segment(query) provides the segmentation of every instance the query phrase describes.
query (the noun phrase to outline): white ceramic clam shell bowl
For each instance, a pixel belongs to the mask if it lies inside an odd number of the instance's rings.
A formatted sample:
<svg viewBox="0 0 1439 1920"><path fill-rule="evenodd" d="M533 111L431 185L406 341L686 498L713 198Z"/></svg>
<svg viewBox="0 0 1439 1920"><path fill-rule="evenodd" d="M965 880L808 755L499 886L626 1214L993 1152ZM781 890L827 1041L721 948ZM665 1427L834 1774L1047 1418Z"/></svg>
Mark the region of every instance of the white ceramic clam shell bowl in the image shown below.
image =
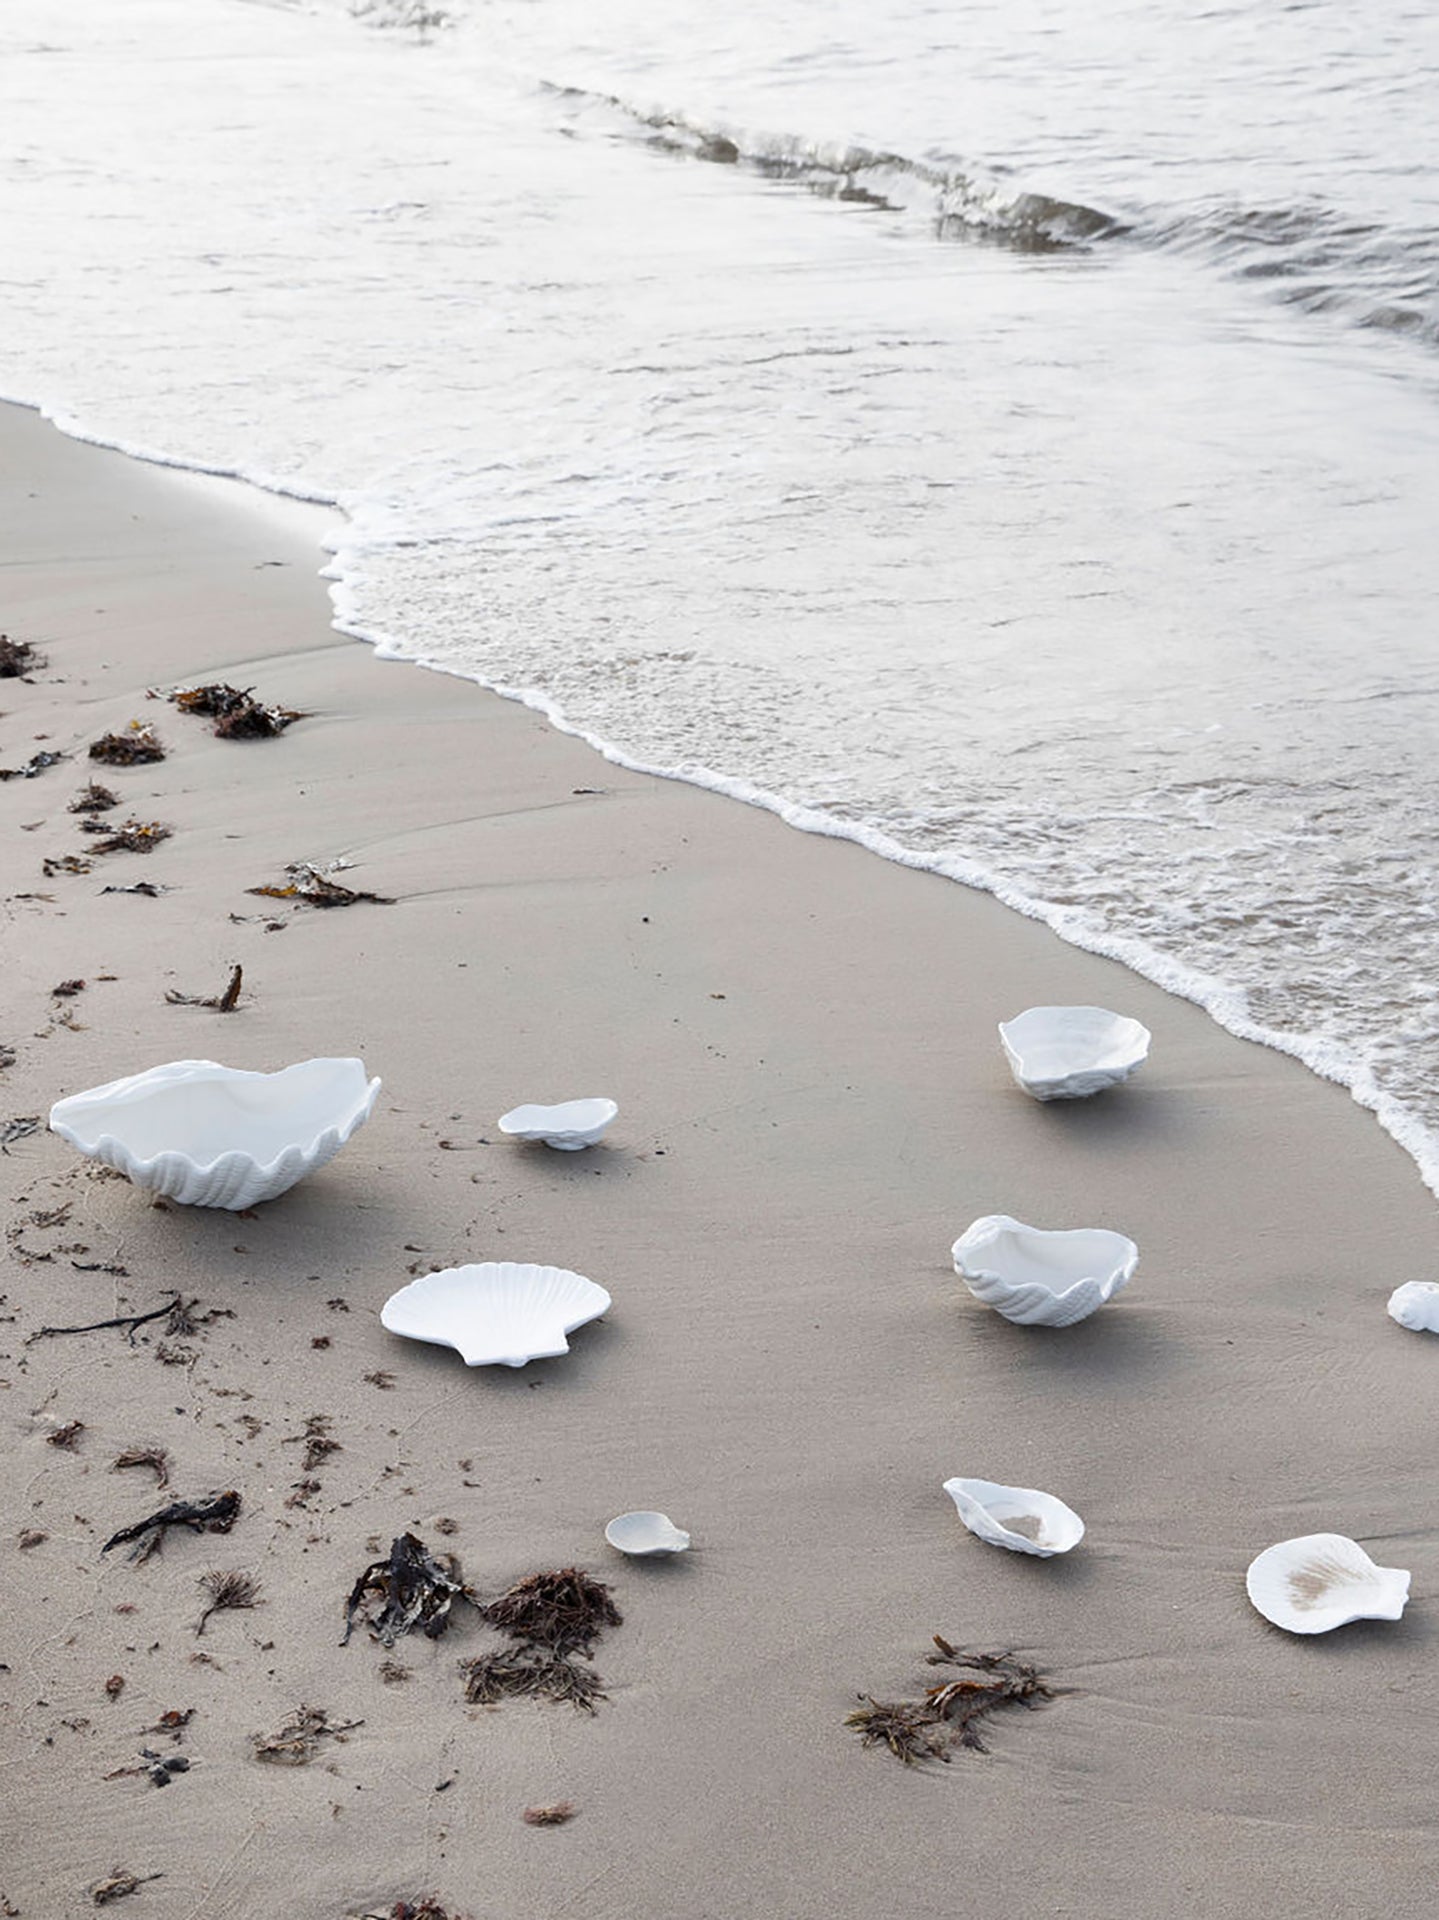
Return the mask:
<svg viewBox="0 0 1439 1920"><path fill-rule="evenodd" d="M236 1070L205 1060L175 1061L62 1099L50 1109L49 1127L83 1154L116 1169L140 1187L184 1204L238 1210L271 1200L331 1160L370 1116L382 1082L368 1077L360 1059L315 1058L272 1073Z"/></svg>
<svg viewBox="0 0 1439 1920"><path fill-rule="evenodd" d="M1354 1540L1338 1534L1320 1533L1279 1542L1258 1555L1248 1567L1245 1586L1252 1604L1267 1620L1291 1633L1309 1635L1327 1632L1359 1619L1399 1620L1409 1599L1410 1571L1378 1566Z"/></svg>
<svg viewBox="0 0 1439 1920"><path fill-rule="evenodd" d="M1052 1231L1034 1228L1007 1216L987 1216L975 1221L952 1247L954 1266L975 1298L1017 1324L1068 1327L1089 1316L1119 1292L1133 1275L1139 1256L1136 1244L1116 1231L1093 1228Z"/></svg>
<svg viewBox="0 0 1439 1920"><path fill-rule="evenodd" d="M576 1151L596 1144L617 1116L619 1107L612 1099L586 1098L548 1106L535 1104L521 1105L504 1114L497 1123L500 1131L522 1142L540 1142L556 1150Z"/></svg>
<svg viewBox="0 0 1439 1920"><path fill-rule="evenodd" d="M691 1545L690 1533L676 1527L664 1513L643 1510L625 1513L614 1518L605 1527L605 1539L612 1547L631 1557L650 1557L669 1556L686 1551Z"/></svg>
<svg viewBox="0 0 1439 1920"><path fill-rule="evenodd" d="M1439 1332L1439 1282L1408 1282L1394 1290L1387 1304L1387 1312L1399 1325L1409 1330Z"/></svg>
<svg viewBox="0 0 1439 1920"><path fill-rule="evenodd" d="M381 1322L391 1333L456 1349L468 1366L499 1365L520 1368L533 1359L559 1356L569 1351L568 1333L605 1313L612 1305L609 1293L595 1282L570 1270L544 1265L502 1262L473 1264L425 1274L389 1297L381 1311Z"/></svg>
<svg viewBox="0 0 1439 1920"><path fill-rule="evenodd" d="M974 1478L952 1478L943 1483L943 1490L950 1495L967 1530L986 1543L1024 1554L1049 1558L1069 1551L1084 1537L1085 1527L1081 1517L1056 1497L1038 1490L1010 1486Z"/></svg>
<svg viewBox="0 0 1439 1920"><path fill-rule="evenodd" d="M1140 1022L1102 1008L1087 1006L1041 1006L1030 1008L998 1027L1001 1043L1016 1082L1027 1093L1039 1101L1085 1098L1128 1079L1146 1059L1152 1035Z"/></svg>

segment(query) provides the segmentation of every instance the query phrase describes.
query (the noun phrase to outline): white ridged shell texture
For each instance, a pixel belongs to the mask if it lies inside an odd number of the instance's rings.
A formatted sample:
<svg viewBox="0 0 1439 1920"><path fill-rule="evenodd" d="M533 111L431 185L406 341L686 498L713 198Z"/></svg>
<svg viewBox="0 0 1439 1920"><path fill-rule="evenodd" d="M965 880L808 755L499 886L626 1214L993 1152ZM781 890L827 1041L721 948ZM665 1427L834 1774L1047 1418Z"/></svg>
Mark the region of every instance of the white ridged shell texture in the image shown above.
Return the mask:
<svg viewBox="0 0 1439 1920"><path fill-rule="evenodd" d="M467 1265L423 1275L388 1298L381 1312L381 1322L390 1332L455 1349L469 1366L497 1364L519 1367L533 1359L558 1356L569 1351L566 1334L610 1309L611 1297L602 1286L573 1271L550 1266L504 1262Z"/></svg>
<svg viewBox="0 0 1439 1920"><path fill-rule="evenodd" d="M49 1127L83 1154L116 1169L137 1185L183 1204L238 1210L271 1200L334 1157L370 1115L382 1082L367 1079L362 1061L351 1059L312 1059L269 1074L227 1068L212 1061L176 1061L57 1101L50 1114Z"/></svg>
<svg viewBox="0 0 1439 1920"><path fill-rule="evenodd" d="M1121 1234L1098 1228L1050 1231L1030 1227L1008 1216L987 1216L975 1221L952 1247L955 1268L974 1297L1017 1324L1068 1327L1092 1314L1128 1284L1138 1262L1138 1246Z"/></svg>

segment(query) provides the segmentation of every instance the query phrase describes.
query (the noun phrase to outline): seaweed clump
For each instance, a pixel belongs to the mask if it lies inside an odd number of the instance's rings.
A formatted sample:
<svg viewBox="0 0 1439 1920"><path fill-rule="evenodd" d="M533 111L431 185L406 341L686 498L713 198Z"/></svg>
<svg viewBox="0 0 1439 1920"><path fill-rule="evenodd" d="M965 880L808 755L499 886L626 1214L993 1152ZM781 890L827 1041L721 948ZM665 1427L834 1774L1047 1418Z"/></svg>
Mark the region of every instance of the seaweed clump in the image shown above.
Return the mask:
<svg viewBox="0 0 1439 1920"><path fill-rule="evenodd" d="M286 883L253 887L246 890L253 895L281 899L291 899L323 908L344 907L359 903L394 904L393 899L367 891L350 889L329 878L310 862L295 862L286 867Z"/></svg>
<svg viewBox="0 0 1439 1920"><path fill-rule="evenodd" d="M273 737L283 732L291 723L309 716L301 711L278 706L267 706L253 699L253 689L238 689L223 683L212 683L197 687L177 689L167 697L183 711L214 718L213 733L219 737L239 739Z"/></svg>
<svg viewBox="0 0 1439 1920"><path fill-rule="evenodd" d="M49 768L60 763L65 758L63 754L46 750L34 755L20 768L0 768L0 781L8 781L14 779L32 779Z"/></svg>
<svg viewBox="0 0 1439 1920"><path fill-rule="evenodd" d="M23 677L36 668L44 664L41 657L31 643L12 640L8 635L0 634L0 678Z"/></svg>
<svg viewBox="0 0 1439 1920"><path fill-rule="evenodd" d="M91 759L118 766L128 766L160 761L165 758L165 751L153 729L148 723L132 720L123 731L107 733L92 743L88 751Z"/></svg>
<svg viewBox="0 0 1439 1920"><path fill-rule="evenodd" d="M357 1622L366 1625L372 1637L389 1650L401 1636L418 1629L434 1640L448 1627L451 1608L457 1599L474 1602L471 1590L461 1579L458 1562L453 1555L431 1555L417 1536L408 1532L394 1539L389 1555L372 1563L358 1578L347 1600L345 1631L340 1644L347 1644Z"/></svg>
<svg viewBox="0 0 1439 1920"><path fill-rule="evenodd" d="M597 1702L608 1698L599 1675L591 1668L579 1666L571 1657L532 1647L508 1647L461 1663L466 1704L492 1705L508 1698L532 1697L572 1706L593 1716Z"/></svg>
<svg viewBox="0 0 1439 1920"><path fill-rule="evenodd" d="M980 1752L988 1751L977 1724L1008 1705L1031 1708L1058 1695L1035 1666L1018 1659L1013 1652L966 1653L935 1634L936 1652L925 1657L927 1665L955 1667L956 1677L924 1690L922 1700L883 1703L861 1694L861 1706L847 1716L845 1724L857 1730L864 1746L882 1745L908 1766L936 1758L947 1764L954 1747Z"/></svg>
<svg viewBox="0 0 1439 1920"><path fill-rule="evenodd" d="M173 829L159 822L143 822L130 818L117 829L109 830L99 821L84 823L84 830L107 833L107 837L94 843L91 851L96 854L125 851L149 854L156 846L172 836Z"/></svg>
<svg viewBox="0 0 1439 1920"><path fill-rule="evenodd" d="M606 1698L601 1679L590 1666L577 1665L575 1655L588 1655L605 1628L623 1623L607 1586L574 1567L530 1575L480 1610L487 1623L508 1635L515 1644L461 1663L468 1704L491 1705L505 1698L532 1697L568 1704L593 1715L597 1702Z"/></svg>
<svg viewBox="0 0 1439 1920"><path fill-rule="evenodd" d="M622 1625L622 1617L612 1599L609 1588L574 1567L527 1576L482 1610L487 1622L512 1637L557 1654L587 1653L606 1627Z"/></svg>
<svg viewBox="0 0 1439 1920"><path fill-rule="evenodd" d="M93 814L109 810L120 804L119 797L109 789L94 781L90 781L69 805L67 810L72 813Z"/></svg>

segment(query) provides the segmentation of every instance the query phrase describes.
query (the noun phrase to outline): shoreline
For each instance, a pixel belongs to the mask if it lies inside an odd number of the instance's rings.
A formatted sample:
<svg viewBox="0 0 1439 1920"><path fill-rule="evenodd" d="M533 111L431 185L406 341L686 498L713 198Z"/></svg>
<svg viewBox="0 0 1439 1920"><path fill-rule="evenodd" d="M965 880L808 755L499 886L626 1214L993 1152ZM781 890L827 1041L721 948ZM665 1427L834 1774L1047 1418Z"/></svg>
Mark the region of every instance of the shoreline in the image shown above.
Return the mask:
<svg viewBox="0 0 1439 1920"><path fill-rule="evenodd" d="M98 450L4 407L5 630L49 656L33 685L0 682L0 762L16 766L44 744L80 757L0 789L10 984L0 1122L168 1058L273 1068L313 1053L357 1054L386 1082L373 1117L333 1164L251 1218L153 1207L39 1131L0 1159L10 1222L0 1384L13 1458L1 1537L15 1597L4 1648L9 1900L23 1913L71 1920L108 1870L158 1873L125 1912L240 1920L288 1898L321 1920L435 1892L458 1914L874 1916L952 1914L956 1889L1019 1920L1102 1909L1111 1916L1428 1912L1429 1788L1438 1751L1423 1672L1439 1547L1423 1466L1433 1355L1383 1314L1392 1286L1430 1272L1439 1225L1413 1165L1339 1087L985 896L681 783L625 772L526 709L434 672L405 671L333 632L303 509ZM410 1677L387 1686L368 1640L337 1648L344 1596L367 1561L410 1527L489 1595L534 1569L577 1564L612 1583L624 1619L597 1654L611 1697L594 1718L530 1701L467 1709L454 1667L482 1644L472 1621L397 1648ZM615 1299L564 1358L508 1373L386 1335L377 1310L412 1268L529 1257L591 1273ZM1072 1695L994 1726L991 1754L916 1773L862 1748L842 1723L857 1694L911 1690L934 1632L967 1646L1019 1645ZM1007 1326L963 1294L947 1249L972 1218L1001 1210L1043 1225L1110 1224L1140 1243L1135 1282L1093 1321L1054 1337ZM1274 1539L1340 1530L1416 1576L1407 1618L1302 1645L1266 1627L1243 1596L1244 1565ZM1153 1059L1133 1085L1067 1112L1028 1103L1008 1081L994 1022L1045 1000L1099 1001L1153 1029ZM91 771L83 743L136 717L157 725L167 761L99 776L174 839L45 881L40 860L83 846L65 807ZM939 1487L957 1473L1048 1488L1080 1510L1090 1534L1071 1562L1022 1563L971 1538ZM174 1498L234 1486L246 1505L230 1536L172 1539L145 1568L100 1559L100 1542L154 1505L143 1474L109 1472L119 1450L146 1442L169 1450ZM622 1113L604 1148L571 1157L499 1142L493 1120L516 1101L612 1093ZM309 713L277 741L228 743L144 690L218 678ZM141 1311L177 1291L215 1312L165 1365L147 1330L22 1344L38 1326ZM347 881L398 901L325 913L252 898L292 860L345 856ZM305 1769L260 1766L248 1743L306 1701L363 1725ZM630 1507L660 1507L695 1535L695 1552L669 1567L620 1561L602 1542L605 1520ZM162 1797L122 1768L164 1712L194 1708L184 1773ZM266 1604L194 1630L198 1576L214 1566L255 1572ZM239 961L248 995L235 1016L165 1004L164 990L215 993ZM305 1422L320 1416L338 1445L296 1504ZM569 1798L578 1817L551 1833L524 1826L522 1808ZM99 894L140 878L174 889L154 899Z"/></svg>
<svg viewBox="0 0 1439 1920"><path fill-rule="evenodd" d="M1133 975L1203 1010L1225 1033L1298 1061L1318 1077L1341 1087L1412 1160L1423 1183L1439 1202L1439 1137L1397 1099L1376 1085L1373 1068L1351 1045L1317 1034L1287 1032L1256 1019L1247 1011L1249 990L1177 960L1137 936L1081 925L1082 911L1045 901L1022 890L996 870L966 856L920 853L861 821L844 820L745 780L696 765L669 768L646 761L570 718L562 706L538 689L501 684L469 669L407 650L400 641L367 625L354 608L351 581L343 570L344 539L323 543L333 562L326 566L335 632L372 648L376 657L452 677L540 715L554 730L581 743L624 772L679 782L773 814L795 831L848 841L883 860L988 894L1009 910L1036 922L1079 951L1113 961ZM353 528L357 523L338 497L304 490L266 473L191 464L159 451L105 438L68 415L47 412L39 403L0 397L0 405L35 412L58 431L82 444L176 473L256 490L289 507L321 509Z"/></svg>

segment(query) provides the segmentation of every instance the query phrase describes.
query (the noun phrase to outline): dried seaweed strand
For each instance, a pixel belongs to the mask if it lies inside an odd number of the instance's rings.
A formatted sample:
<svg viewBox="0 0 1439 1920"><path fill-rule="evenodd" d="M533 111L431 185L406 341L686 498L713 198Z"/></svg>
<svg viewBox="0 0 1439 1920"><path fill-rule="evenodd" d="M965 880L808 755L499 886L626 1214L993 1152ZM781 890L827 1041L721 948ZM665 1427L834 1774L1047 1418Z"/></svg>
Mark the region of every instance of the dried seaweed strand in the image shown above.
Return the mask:
<svg viewBox="0 0 1439 1920"><path fill-rule="evenodd" d="M224 1610L244 1610L262 1604L260 1583L250 1574L241 1570L213 1570L201 1576L198 1584L209 1599L195 1627L197 1636L204 1633L206 1624L213 1613Z"/></svg>
<svg viewBox="0 0 1439 1920"><path fill-rule="evenodd" d="M226 1013L236 1010L240 995L243 976L241 965L235 964L229 982L222 994L205 997L186 994L172 989L166 991L165 998L169 1004L202 1007Z"/></svg>
<svg viewBox="0 0 1439 1920"><path fill-rule="evenodd" d="M250 1737L255 1759L271 1764L297 1766L306 1765L314 1758L323 1739L342 1740L347 1733L364 1724L362 1720L339 1724L329 1721L327 1710L302 1704L276 1733L271 1735L254 1734Z"/></svg>
<svg viewBox="0 0 1439 1920"><path fill-rule="evenodd" d="M177 1294L171 1301L160 1307L139 1315L122 1315L83 1325L71 1326L44 1326L27 1337L26 1344L31 1344L43 1338L84 1333L116 1327L126 1327L132 1345L135 1332L139 1326L181 1310L181 1297Z"/></svg>
<svg viewBox="0 0 1439 1920"><path fill-rule="evenodd" d="M282 885L266 885L246 889L253 895L283 899L292 899L324 908L343 907L363 902L378 904L396 904L392 899L371 892L350 889L330 879L310 863L298 862L286 867L287 881Z"/></svg>
<svg viewBox="0 0 1439 1920"><path fill-rule="evenodd" d="M1065 1691L1051 1688L1037 1669L1009 1652L967 1653L935 1634L936 1653L926 1656L926 1664L959 1668L958 1677L926 1689L922 1701L880 1702L861 1694L862 1706L848 1715L844 1724L856 1728L865 1746L884 1745L908 1766L936 1758L947 1763L953 1746L979 1752L988 1751L976 1724L1009 1704L1031 1708Z"/></svg>
<svg viewBox="0 0 1439 1920"><path fill-rule="evenodd" d="M173 1526L182 1526L193 1532L229 1532L241 1509L241 1496L236 1490L229 1490L199 1502L175 1502L111 1536L100 1551L106 1553L119 1544L136 1543L128 1559L135 1564L142 1564L160 1549L166 1531Z"/></svg>

